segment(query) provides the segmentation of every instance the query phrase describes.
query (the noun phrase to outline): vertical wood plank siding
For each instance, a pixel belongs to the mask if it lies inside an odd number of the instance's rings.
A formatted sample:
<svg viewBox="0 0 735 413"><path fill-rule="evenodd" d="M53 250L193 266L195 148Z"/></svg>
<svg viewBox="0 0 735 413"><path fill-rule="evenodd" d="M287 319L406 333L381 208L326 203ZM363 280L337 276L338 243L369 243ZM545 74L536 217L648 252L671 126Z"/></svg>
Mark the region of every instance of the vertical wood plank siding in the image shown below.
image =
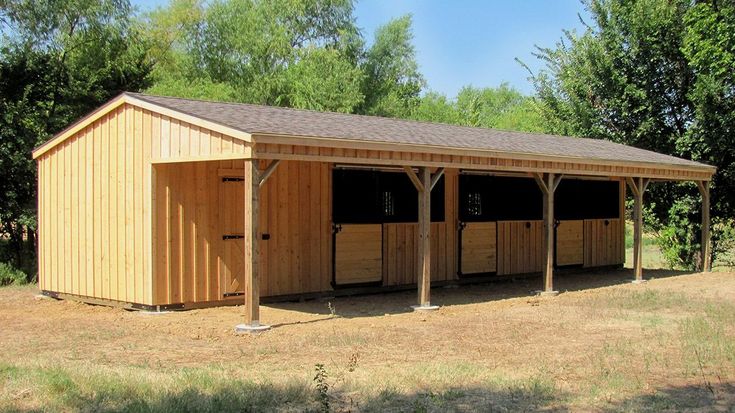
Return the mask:
<svg viewBox="0 0 735 413"><path fill-rule="evenodd" d="M38 158L39 175L39 284L41 289L67 294L143 304L157 304L153 298L169 294L168 287L153 283L155 248L179 248L163 242L174 233L169 227L156 225L153 217L161 217L154 208L158 199L167 199L158 191L154 191L151 162L219 155L224 158L243 157L250 153L246 142L197 127L147 110L124 104L105 114ZM193 293L199 301L214 297L217 286L207 280L201 280L200 284L176 293L188 297ZM211 250L203 249L193 256L200 261L184 260L180 262L187 272L192 265L201 271ZM183 232L175 232L191 246L195 245L192 239L201 237L196 228L182 228ZM206 226L217 224L196 211L196 218ZM216 186L198 194L185 193L193 199L211 192L216 195ZM183 212L194 214L193 210Z"/></svg>
<svg viewBox="0 0 735 413"><path fill-rule="evenodd" d="M41 289L67 294L146 304L152 304L152 288L151 271L147 270L146 263L150 258L150 247L145 246L144 234L150 234L150 201L150 184L144 182L149 175L151 135L143 126L150 113L125 104L108 113L38 159L39 169L39 201L41 205L39 227L39 281Z"/></svg>
<svg viewBox="0 0 735 413"><path fill-rule="evenodd" d="M223 240L223 235L244 235L243 217L245 205L242 181L222 181L223 177L239 178L243 173L243 161L230 161L190 162L155 165L156 188L155 195L156 225L160 234L173 234L159 237L156 243L155 282L157 290L155 304L190 303L223 300L243 292L244 251L243 240L238 238ZM329 290L331 279L331 218L329 192L331 175L327 164L285 161L281 163L261 189L260 218L261 233L268 234L269 240L261 240L261 267L260 288L262 296L270 296ZM265 162L261 162L261 169L265 169Z"/></svg>

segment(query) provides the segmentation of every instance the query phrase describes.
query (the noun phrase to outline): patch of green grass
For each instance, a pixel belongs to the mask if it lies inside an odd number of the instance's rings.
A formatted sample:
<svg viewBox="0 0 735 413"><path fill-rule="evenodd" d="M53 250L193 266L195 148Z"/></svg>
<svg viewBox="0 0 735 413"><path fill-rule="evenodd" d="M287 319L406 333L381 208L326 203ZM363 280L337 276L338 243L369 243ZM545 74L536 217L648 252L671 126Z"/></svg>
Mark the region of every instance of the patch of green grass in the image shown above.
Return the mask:
<svg viewBox="0 0 735 413"><path fill-rule="evenodd" d="M589 305L611 309L634 310L638 311L645 310L650 317L650 311L655 311L671 309L683 311L692 310L700 308L701 302L681 293L649 289L647 288L638 290L618 289L611 290L605 294L597 295L590 297Z"/></svg>
<svg viewBox="0 0 735 413"><path fill-rule="evenodd" d="M680 322L681 340L685 356L686 375L701 376L703 380L713 380L735 370L735 335L726 331L724 322L708 315L688 317Z"/></svg>
<svg viewBox="0 0 735 413"><path fill-rule="evenodd" d="M6 383L0 393L0 411L25 410L118 412L178 412L269 411L299 406L309 408L315 402L313 390L307 382L278 385L236 379L228 374L220 374L202 369L185 369L164 375L148 374L142 369L129 369L117 371L98 368L94 370L38 367L22 367L6 365L0 367L0 375ZM27 393L30 397L18 397Z"/></svg>

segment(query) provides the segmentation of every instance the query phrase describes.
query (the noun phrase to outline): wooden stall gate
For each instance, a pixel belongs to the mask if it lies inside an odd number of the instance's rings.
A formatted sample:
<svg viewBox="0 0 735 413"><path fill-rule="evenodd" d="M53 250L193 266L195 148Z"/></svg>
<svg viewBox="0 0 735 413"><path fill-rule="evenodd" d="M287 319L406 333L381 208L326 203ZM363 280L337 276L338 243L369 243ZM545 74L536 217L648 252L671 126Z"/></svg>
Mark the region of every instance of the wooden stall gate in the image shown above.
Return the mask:
<svg viewBox="0 0 735 413"><path fill-rule="evenodd" d="M493 273L497 271L497 250L496 246L497 242L497 226L496 222L464 222L460 224L461 242L460 255L461 253L461 265L460 270L463 275L484 274Z"/></svg>
<svg viewBox="0 0 735 413"><path fill-rule="evenodd" d="M364 284L381 282L383 277L382 224L340 224L335 226L335 245L334 282L336 286Z"/></svg>
<svg viewBox="0 0 735 413"><path fill-rule="evenodd" d="M582 265L584 262L584 220L563 220L557 222L555 232L556 240L555 244L556 248L556 265L561 266Z"/></svg>

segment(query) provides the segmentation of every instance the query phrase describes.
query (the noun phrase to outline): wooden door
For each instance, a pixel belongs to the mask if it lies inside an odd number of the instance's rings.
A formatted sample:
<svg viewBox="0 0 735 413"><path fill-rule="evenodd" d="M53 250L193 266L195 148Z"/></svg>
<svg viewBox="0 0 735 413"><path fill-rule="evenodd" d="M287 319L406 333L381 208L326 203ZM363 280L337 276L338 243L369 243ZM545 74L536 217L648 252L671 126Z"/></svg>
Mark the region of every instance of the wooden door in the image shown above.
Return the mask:
<svg viewBox="0 0 735 413"><path fill-rule="evenodd" d="M341 285L360 284L378 282L382 282L382 224L341 224L335 236L335 285Z"/></svg>
<svg viewBox="0 0 735 413"><path fill-rule="evenodd" d="M224 288L222 289L225 297L243 293L244 285L244 181L239 178L223 178L220 184L220 199L219 206L220 226L222 234L222 248L221 275Z"/></svg>
<svg viewBox="0 0 735 413"><path fill-rule="evenodd" d="M470 223L464 223L461 228L461 274L473 274L492 273L497 271L497 252L496 222L472 222Z"/></svg>
<svg viewBox="0 0 735 413"><path fill-rule="evenodd" d="M573 265L582 265L584 262L584 220L565 220L559 222L556 228L556 265L560 266Z"/></svg>

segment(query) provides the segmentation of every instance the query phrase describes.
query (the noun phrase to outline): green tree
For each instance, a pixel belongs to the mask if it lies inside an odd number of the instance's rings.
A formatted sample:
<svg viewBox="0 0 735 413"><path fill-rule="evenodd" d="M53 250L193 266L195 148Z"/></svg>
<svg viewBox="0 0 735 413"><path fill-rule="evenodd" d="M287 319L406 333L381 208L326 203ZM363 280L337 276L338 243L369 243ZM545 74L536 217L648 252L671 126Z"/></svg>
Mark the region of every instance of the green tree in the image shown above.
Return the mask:
<svg viewBox="0 0 735 413"><path fill-rule="evenodd" d="M442 123L451 124L460 124L459 115L454 102L450 101L445 95L437 92L430 91L421 98L419 104L413 110L411 118L417 120Z"/></svg>
<svg viewBox="0 0 735 413"><path fill-rule="evenodd" d="M536 99L525 95L503 82L498 88L478 88L471 86L462 87L455 100L450 100L444 95L431 91L421 98L419 103L414 109L411 116L413 119L468 126L530 132L546 132L547 126Z"/></svg>
<svg viewBox="0 0 735 413"><path fill-rule="evenodd" d="M714 1L666 0L588 0L586 4L593 21L584 33L565 32L565 38L553 48L539 49L537 57L546 62L546 68L533 77L543 112L554 132L571 135L607 139L714 165L719 168L712 187L713 219L718 224L727 224L733 215L733 136L731 127L733 92L728 56L732 57L732 3ZM661 242L672 265L694 267L699 259L699 238L688 238L699 233L698 193L694 184L653 184L650 190L652 202L648 204L648 225L662 234ZM715 231L715 253L718 247Z"/></svg>
<svg viewBox="0 0 735 413"><path fill-rule="evenodd" d="M0 2L0 34L4 42L0 54L0 159L0 231L9 236L11 248L0 258L31 273L34 265L36 172L31 150L84 114L125 90L139 90L147 86L148 65L145 43L141 42L138 29L131 20L131 10L128 2L117 0L94 1L90 0L55 1L51 0L17 0Z"/></svg>
<svg viewBox="0 0 735 413"><path fill-rule="evenodd" d="M459 91L457 98L457 108L460 114L460 123L469 126L536 132L544 131L544 124L541 117L541 113L535 104L534 99L526 96L506 83L494 88L476 88L468 85Z"/></svg>
<svg viewBox="0 0 735 413"><path fill-rule="evenodd" d="M366 76L363 89L365 100L359 112L367 114L390 117L408 118L419 104L421 91L425 85L425 81L418 68L415 49L413 45L413 34L411 30L411 16L407 15L390 22L376 30L374 44L367 50L364 65L364 69Z"/></svg>
<svg viewBox="0 0 735 413"><path fill-rule="evenodd" d="M156 52L155 85L151 88L151 92L178 96L349 112L362 102L361 84L363 76L358 67L362 45L352 14L353 6L351 0L245 0L220 0L208 3L191 0L174 0L166 7L154 11L148 16L147 25Z"/></svg>

